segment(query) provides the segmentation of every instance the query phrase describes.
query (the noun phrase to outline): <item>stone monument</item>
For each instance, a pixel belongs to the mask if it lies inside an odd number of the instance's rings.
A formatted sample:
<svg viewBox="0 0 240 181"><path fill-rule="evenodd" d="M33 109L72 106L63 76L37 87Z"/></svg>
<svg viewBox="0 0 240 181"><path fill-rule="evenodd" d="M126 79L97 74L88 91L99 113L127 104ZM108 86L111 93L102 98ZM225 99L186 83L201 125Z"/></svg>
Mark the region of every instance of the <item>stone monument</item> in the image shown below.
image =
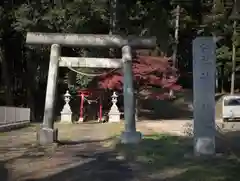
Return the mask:
<svg viewBox="0 0 240 181"><path fill-rule="evenodd" d="M71 96L68 90L67 90L65 94L64 93L64 98L65 104L61 112L61 123L72 123L72 113L71 108L69 104L71 97Z"/></svg>
<svg viewBox="0 0 240 181"><path fill-rule="evenodd" d="M207 155L211 155L215 154L215 132L216 134L215 125L215 80L216 72L215 74L216 66L216 56L215 52L216 48L216 45L212 37L197 37L193 42L193 83L194 101L193 105L194 111L194 152L196 156Z"/></svg>
<svg viewBox="0 0 240 181"><path fill-rule="evenodd" d="M107 121L112 122L120 122L120 112L116 104L117 102L118 94L117 96L116 92L113 92L113 95L111 96L112 98L112 105L110 110L108 114L109 116L109 120Z"/></svg>

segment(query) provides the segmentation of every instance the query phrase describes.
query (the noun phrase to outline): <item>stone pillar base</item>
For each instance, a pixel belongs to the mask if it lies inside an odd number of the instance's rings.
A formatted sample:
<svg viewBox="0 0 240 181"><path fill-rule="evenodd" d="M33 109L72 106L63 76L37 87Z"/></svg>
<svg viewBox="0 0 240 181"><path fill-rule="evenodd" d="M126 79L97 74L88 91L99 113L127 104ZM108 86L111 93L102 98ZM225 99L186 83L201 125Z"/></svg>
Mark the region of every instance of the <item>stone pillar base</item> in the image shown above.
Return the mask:
<svg viewBox="0 0 240 181"><path fill-rule="evenodd" d="M111 123L119 123L120 121L120 113L118 114L109 114L109 117L108 122Z"/></svg>
<svg viewBox="0 0 240 181"><path fill-rule="evenodd" d="M135 144L140 142L142 138L142 136L141 132L135 131L137 132L129 132L123 131L121 135L121 143L126 144Z"/></svg>
<svg viewBox="0 0 240 181"><path fill-rule="evenodd" d="M72 113L61 113L61 119L60 123L72 123Z"/></svg>
<svg viewBox="0 0 240 181"><path fill-rule="evenodd" d="M213 137L214 138L206 137L198 137L200 138L195 138L194 148L194 152L195 156L210 156L215 154L215 138Z"/></svg>
<svg viewBox="0 0 240 181"><path fill-rule="evenodd" d="M45 145L55 143L57 140L58 134L58 130L56 129L47 128L41 127L38 132L37 135L37 139L40 145Z"/></svg>

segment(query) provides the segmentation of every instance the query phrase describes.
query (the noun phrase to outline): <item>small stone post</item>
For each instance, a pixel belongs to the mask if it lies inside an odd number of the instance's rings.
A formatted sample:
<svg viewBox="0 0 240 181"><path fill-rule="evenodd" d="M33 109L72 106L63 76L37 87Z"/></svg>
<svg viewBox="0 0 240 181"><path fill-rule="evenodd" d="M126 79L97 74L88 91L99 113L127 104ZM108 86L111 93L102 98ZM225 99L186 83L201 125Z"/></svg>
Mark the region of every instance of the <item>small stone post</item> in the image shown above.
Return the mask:
<svg viewBox="0 0 240 181"><path fill-rule="evenodd" d="M122 49L123 72L124 78L123 77L124 82L123 90L124 92L124 117L125 129L122 133L121 138L121 142L125 144L132 143L138 143L141 139L141 133L136 131L135 109L135 103L134 94L133 81L132 62L132 55L131 48L129 45L125 45Z"/></svg>
<svg viewBox="0 0 240 181"><path fill-rule="evenodd" d="M120 122L120 112L116 104L117 102L118 94L117 96L116 92L113 92L113 95L111 96L112 98L112 105L108 115L109 115L109 122Z"/></svg>
<svg viewBox="0 0 240 181"><path fill-rule="evenodd" d="M64 98L65 104L61 112L61 123L72 123L72 113L71 108L69 104L71 97L71 96L68 90L67 90L65 94L64 93Z"/></svg>

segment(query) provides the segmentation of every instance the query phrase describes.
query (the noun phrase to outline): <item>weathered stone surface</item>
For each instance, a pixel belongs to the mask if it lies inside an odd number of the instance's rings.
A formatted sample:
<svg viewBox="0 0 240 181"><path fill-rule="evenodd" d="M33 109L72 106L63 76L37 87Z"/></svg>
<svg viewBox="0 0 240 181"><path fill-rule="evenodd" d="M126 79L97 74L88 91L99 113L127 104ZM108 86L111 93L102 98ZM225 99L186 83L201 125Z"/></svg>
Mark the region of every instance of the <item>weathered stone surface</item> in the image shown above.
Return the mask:
<svg viewBox="0 0 240 181"><path fill-rule="evenodd" d="M102 58L96 58L78 57L61 57L60 59L59 66L62 67L80 67L97 68L121 68L122 66L122 60L120 59Z"/></svg>
<svg viewBox="0 0 240 181"><path fill-rule="evenodd" d="M135 143L139 142L140 139L141 141L141 133L137 132L136 131L135 109L135 98L133 85L133 81L132 62L132 56L131 47L129 46L124 46L122 49L123 68L123 72L124 76L123 78L124 86L123 84L124 100L124 119L125 129L123 133L122 134L122 143Z"/></svg>
<svg viewBox="0 0 240 181"><path fill-rule="evenodd" d="M64 98L65 104L61 112L61 123L72 123L72 113L71 108L69 104L70 100L71 100L71 96L68 90L67 90L65 94L64 93Z"/></svg>
<svg viewBox="0 0 240 181"><path fill-rule="evenodd" d="M56 91L56 87L58 75L59 64L60 50L60 46L57 44L53 44L51 47L50 59L49 66L48 76L47 85L46 95L44 113L44 115L43 124L46 126L44 127L53 128L53 116L55 100L56 96L55 97Z"/></svg>
<svg viewBox="0 0 240 181"><path fill-rule="evenodd" d="M193 42L193 80L194 102L193 100L194 106L194 119L193 130L195 142L194 149L196 154L202 155L207 154L207 155L215 153L215 136L216 132L215 125L215 82L216 72L215 74L216 66L216 45L212 37L197 37Z"/></svg>
<svg viewBox="0 0 240 181"><path fill-rule="evenodd" d="M215 153L215 137L210 138L208 137L201 137L203 138L198 137L195 141L195 148L194 152L196 156L214 155Z"/></svg>
<svg viewBox="0 0 240 181"><path fill-rule="evenodd" d="M109 120L107 121L112 122L120 122L120 116L121 114L116 104L117 104L117 100L118 96L116 93L115 91L111 97L112 97L112 105L108 114L109 116Z"/></svg>
<svg viewBox="0 0 240 181"><path fill-rule="evenodd" d="M38 132L37 135L37 139L40 145L45 145L55 143L57 140L58 135L58 131L57 129L53 129L49 128L41 127Z"/></svg>
<svg viewBox="0 0 240 181"><path fill-rule="evenodd" d="M135 144L140 142L142 138L142 136L141 132L136 131L134 132L128 132L124 131L123 133L122 131L121 138L121 143L126 144Z"/></svg>
<svg viewBox="0 0 240 181"><path fill-rule="evenodd" d="M47 45L54 44L58 44L66 46L83 47L97 47L116 48L120 48L126 45L130 45L131 47L138 48L154 48L156 45L156 38L154 37L146 37L148 38L132 36L127 37L123 37L119 35L107 35L85 34L75 34L53 33L48 33L32 32L28 32L27 35L26 39L26 43L31 44L43 44Z"/></svg>

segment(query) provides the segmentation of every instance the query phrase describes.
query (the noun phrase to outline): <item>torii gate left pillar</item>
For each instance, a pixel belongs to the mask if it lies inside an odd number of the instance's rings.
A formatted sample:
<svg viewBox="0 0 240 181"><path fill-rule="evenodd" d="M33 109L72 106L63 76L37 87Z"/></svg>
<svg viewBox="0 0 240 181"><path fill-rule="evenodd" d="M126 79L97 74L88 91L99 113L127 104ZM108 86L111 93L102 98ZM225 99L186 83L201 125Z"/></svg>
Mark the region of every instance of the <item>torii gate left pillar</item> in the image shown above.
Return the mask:
<svg viewBox="0 0 240 181"><path fill-rule="evenodd" d="M50 58L49 67L47 85L44 114L43 123L38 133L37 134L37 138L40 144L41 143L46 144L54 142L57 140L57 129L54 129L54 120L53 122L54 116L54 108L56 93L57 82L59 65L60 56L60 52L61 50L59 45L57 44L53 44L51 45Z"/></svg>
<svg viewBox="0 0 240 181"><path fill-rule="evenodd" d="M122 134L121 139L122 143L138 143L141 139L141 133L136 131L135 108L132 71L132 59L131 48L139 48L144 49L156 47L156 39L154 38L123 37L116 35L93 35L89 34L85 35L73 34L41 33L27 33L26 43L31 44L39 44L52 45L51 48L49 68L45 103L44 118L43 123L38 135L40 144L47 144L55 142L57 139L57 130L54 129L53 115L54 111L55 95L58 71L58 66L69 66L97 68L114 68L114 63L119 68L119 63L122 64L124 77L124 107L125 129ZM97 58L92 58L60 57L60 45L78 47L93 47L116 48L122 48L122 60Z"/></svg>

